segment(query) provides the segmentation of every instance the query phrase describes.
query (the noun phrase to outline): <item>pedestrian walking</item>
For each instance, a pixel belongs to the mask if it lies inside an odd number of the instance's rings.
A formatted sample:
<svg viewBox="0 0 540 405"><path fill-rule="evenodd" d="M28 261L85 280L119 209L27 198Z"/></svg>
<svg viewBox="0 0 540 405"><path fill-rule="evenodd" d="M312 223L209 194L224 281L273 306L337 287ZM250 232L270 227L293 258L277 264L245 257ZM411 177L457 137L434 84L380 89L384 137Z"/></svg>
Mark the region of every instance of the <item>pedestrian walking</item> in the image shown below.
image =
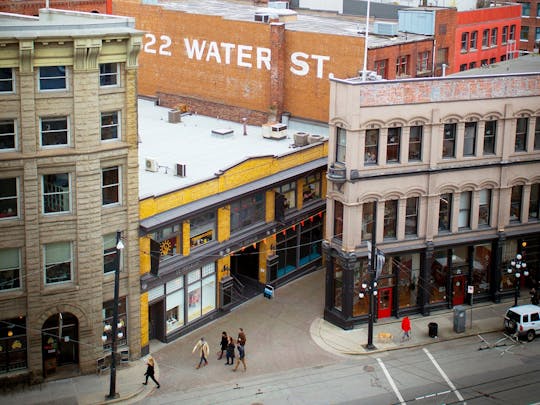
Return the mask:
<svg viewBox="0 0 540 405"><path fill-rule="evenodd" d="M244 373L247 369L245 361L245 350L244 345L241 344L240 340L237 340L238 359L237 360L236 364L232 371L236 372L241 362L243 365L244 371Z"/></svg>
<svg viewBox="0 0 540 405"><path fill-rule="evenodd" d="M243 328L239 328L239 331L237 339L238 344L244 347L246 342L246 336L244 332Z"/></svg>
<svg viewBox="0 0 540 405"><path fill-rule="evenodd" d="M226 352L227 351L228 339L229 341L226 331L223 331L222 334L220 344L220 352L218 352L218 360L221 360L223 356L224 352Z"/></svg>
<svg viewBox="0 0 540 405"><path fill-rule="evenodd" d="M227 361L224 365L232 365L234 364L235 354L235 344L234 339L231 335L228 339L228 341L226 353L226 357Z"/></svg>
<svg viewBox="0 0 540 405"><path fill-rule="evenodd" d="M196 369L199 369L202 363L203 364L204 362L204 366L208 365L208 360L207 360L209 352L209 346L207 342L205 341L204 337L201 337L200 339L194 347L192 353L199 352L200 358L199 364L196 367Z"/></svg>
<svg viewBox="0 0 540 405"><path fill-rule="evenodd" d="M145 374L145 382L141 383L146 386L148 382L148 379L151 378L154 382L156 384L157 388L161 388L159 382L155 379L154 374L155 373L154 366L154 359L151 357L149 357L146 364L147 364L147 369Z"/></svg>
<svg viewBox="0 0 540 405"><path fill-rule="evenodd" d="M402 319L401 327L403 332L401 340L402 342L406 340L410 340L410 336L411 326L410 320L408 316L407 316Z"/></svg>

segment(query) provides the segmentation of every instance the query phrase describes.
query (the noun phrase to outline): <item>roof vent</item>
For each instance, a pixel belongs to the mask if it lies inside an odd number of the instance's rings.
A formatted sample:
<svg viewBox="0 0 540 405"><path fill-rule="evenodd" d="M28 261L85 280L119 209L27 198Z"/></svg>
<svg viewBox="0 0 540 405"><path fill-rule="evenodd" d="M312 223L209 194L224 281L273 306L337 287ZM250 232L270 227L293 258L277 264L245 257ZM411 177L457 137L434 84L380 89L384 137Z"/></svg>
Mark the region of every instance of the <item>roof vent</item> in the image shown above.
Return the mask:
<svg viewBox="0 0 540 405"><path fill-rule="evenodd" d="M374 25L374 34L382 35L395 36L398 34L398 25L397 23L385 22L375 22Z"/></svg>
<svg viewBox="0 0 540 405"><path fill-rule="evenodd" d="M308 141L309 133L305 132L296 132L294 135L294 145L298 147L306 146L308 143Z"/></svg>
<svg viewBox="0 0 540 405"><path fill-rule="evenodd" d="M182 164L178 163L175 166L175 175L181 177L186 177L186 164Z"/></svg>

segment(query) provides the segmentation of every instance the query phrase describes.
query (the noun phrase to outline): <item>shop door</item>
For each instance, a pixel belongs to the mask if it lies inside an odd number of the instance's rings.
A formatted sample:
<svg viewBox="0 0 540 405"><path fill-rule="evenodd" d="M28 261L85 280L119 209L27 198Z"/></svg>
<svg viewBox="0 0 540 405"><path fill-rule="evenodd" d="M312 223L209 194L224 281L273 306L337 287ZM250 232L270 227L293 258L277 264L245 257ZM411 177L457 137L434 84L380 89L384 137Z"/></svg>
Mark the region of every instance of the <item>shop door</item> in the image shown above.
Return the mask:
<svg viewBox="0 0 540 405"><path fill-rule="evenodd" d="M452 305L454 306L463 304L465 300L466 282L466 275L460 275L452 277L452 292L453 296Z"/></svg>
<svg viewBox="0 0 540 405"><path fill-rule="evenodd" d="M154 303L149 306L149 321L148 325L149 329L149 339L156 339L160 341L165 342L165 324L164 319L165 317L164 300L161 300L155 303Z"/></svg>
<svg viewBox="0 0 540 405"><path fill-rule="evenodd" d="M382 288L378 290L378 311L377 315L379 319L389 317L391 316L392 302L392 287L388 288Z"/></svg>
<svg viewBox="0 0 540 405"><path fill-rule="evenodd" d="M56 372L56 368L59 366L78 363L78 320L72 313L58 313L48 318L42 326L42 351L44 375L48 376Z"/></svg>

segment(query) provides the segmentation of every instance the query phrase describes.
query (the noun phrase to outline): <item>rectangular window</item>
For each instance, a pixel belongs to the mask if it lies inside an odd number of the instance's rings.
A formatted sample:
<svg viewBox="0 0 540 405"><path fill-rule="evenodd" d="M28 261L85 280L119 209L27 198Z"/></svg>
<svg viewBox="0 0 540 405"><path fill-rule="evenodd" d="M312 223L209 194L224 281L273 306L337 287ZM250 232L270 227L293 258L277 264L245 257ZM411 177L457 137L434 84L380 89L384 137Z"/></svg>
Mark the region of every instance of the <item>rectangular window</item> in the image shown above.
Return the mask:
<svg viewBox="0 0 540 405"><path fill-rule="evenodd" d="M490 226L491 202L491 189L484 189L479 192L479 207L478 226Z"/></svg>
<svg viewBox="0 0 540 405"><path fill-rule="evenodd" d="M466 229L470 228L471 206L471 200L472 192L468 191L469 192L462 192L460 195L460 201L459 210L458 225L459 229Z"/></svg>
<svg viewBox="0 0 540 405"><path fill-rule="evenodd" d="M529 204L529 220L536 220L540 219L539 215L540 205L540 184L536 183L531 185Z"/></svg>
<svg viewBox="0 0 540 405"><path fill-rule="evenodd" d="M459 71L466 71L467 69L467 64L460 64Z"/></svg>
<svg viewBox="0 0 540 405"><path fill-rule="evenodd" d="M451 158L455 157L455 144L457 127L457 123L449 123L444 125L443 151L442 156L444 158Z"/></svg>
<svg viewBox="0 0 540 405"><path fill-rule="evenodd" d="M173 256L182 254L181 243L182 239L181 226L180 224L175 224L162 228L149 235L151 238L151 258L155 261L158 256L160 261L167 259Z"/></svg>
<svg viewBox="0 0 540 405"><path fill-rule="evenodd" d="M20 249L16 248L9 248L7 249L0 249L0 291L17 289L21 287Z"/></svg>
<svg viewBox="0 0 540 405"><path fill-rule="evenodd" d="M387 162L394 163L399 162L400 158L400 152L401 126L396 128L389 128L387 138Z"/></svg>
<svg viewBox="0 0 540 405"><path fill-rule="evenodd" d="M103 302L102 316L103 315L103 329L105 332L103 336L107 336L103 343L103 349L110 352L112 343L112 324L114 316L114 300ZM128 331L127 324L127 302L126 297L119 297L118 306L118 319L117 332L118 334L117 345L122 346L127 345L127 335Z"/></svg>
<svg viewBox="0 0 540 405"><path fill-rule="evenodd" d="M474 31L471 33L470 42L470 48L471 50L475 50L477 49L477 45L478 31Z"/></svg>
<svg viewBox="0 0 540 405"><path fill-rule="evenodd" d="M230 219L231 227L231 232L235 232L246 227L260 222L264 222L265 218L265 201L263 192L259 192L245 197L231 203L231 215Z"/></svg>
<svg viewBox="0 0 540 405"><path fill-rule="evenodd" d="M450 231L451 227L451 214L452 210L451 206L452 202L452 194L448 193L440 195L439 212L439 231Z"/></svg>
<svg viewBox="0 0 540 405"><path fill-rule="evenodd" d="M67 90L66 66L46 66L44 67L39 67L39 91L58 90Z"/></svg>
<svg viewBox="0 0 540 405"><path fill-rule="evenodd" d="M377 164L378 156L378 149L379 129L370 129L366 130L365 143L365 160L364 165L372 164Z"/></svg>
<svg viewBox="0 0 540 405"><path fill-rule="evenodd" d="M100 74L99 78L101 87L114 86L118 86L120 82L119 75L119 65L116 63L106 63L104 64L100 64Z"/></svg>
<svg viewBox="0 0 540 405"><path fill-rule="evenodd" d="M2 349L0 352L0 374L9 373L18 370L27 369L28 365L27 360L27 343L28 341L26 319L23 315L18 317L9 319L0 319L0 346Z"/></svg>
<svg viewBox="0 0 540 405"><path fill-rule="evenodd" d="M333 298L334 302L333 304L333 308L339 311L342 311L343 291L343 270L340 264L336 258L334 258L333 263Z"/></svg>
<svg viewBox="0 0 540 405"><path fill-rule="evenodd" d="M464 135L463 156L473 156L475 153L476 138L477 128L477 122L466 122L464 130Z"/></svg>
<svg viewBox="0 0 540 405"><path fill-rule="evenodd" d="M484 67L488 66L488 60L486 59L482 59L481 62L481 67Z"/></svg>
<svg viewBox="0 0 540 405"><path fill-rule="evenodd" d="M70 177L69 173L62 173L58 174L42 175L43 187L43 213L64 213L70 211Z"/></svg>
<svg viewBox="0 0 540 405"><path fill-rule="evenodd" d="M375 202L371 202L362 204L362 240L367 241L372 239L373 226L374 222L374 212Z"/></svg>
<svg viewBox="0 0 540 405"><path fill-rule="evenodd" d="M0 120L0 151L12 151L17 149L17 142L15 121L16 120L11 119L7 120Z"/></svg>
<svg viewBox="0 0 540 405"><path fill-rule="evenodd" d="M515 25L511 25L510 27L509 40L514 41L515 39L515 35L516 27Z"/></svg>
<svg viewBox="0 0 540 405"><path fill-rule="evenodd" d="M68 129L68 117L58 117L56 118L41 118L41 146L45 147L66 146L68 145L69 136Z"/></svg>
<svg viewBox="0 0 540 405"><path fill-rule="evenodd" d="M346 130L342 128L338 127L337 129L336 150L336 162L338 162L345 163L346 155Z"/></svg>
<svg viewBox="0 0 540 405"><path fill-rule="evenodd" d="M489 46L490 29L485 29L483 30L482 41L482 47L484 48L488 48Z"/></svg>
<svg viewBox="0 0 540 405"><path fill-rule="evenodd" d="M12 93L14 90L14 82L13 69L11 68L0 68L0 93Z"/></svg>
<svg viewBox="0 0 540 405"><path fill-rule="evenodd" d="M528 2L519 2L519 4L521 4L522 11L521 15L523 16L521 17L528 17L530 16L530 12L531 4Z"/></svg>
<svg viewBox="0 0 540 405"><path fill-rule="evenodd" d="M524 26L526 25L522 26L521 25L520 36L520 41L528 41L529 33L529 26Z"/></svg>
<svg viewBox="0 0 540 405"><path fill-rule="evenodd" d="M496 119L491 121L486 121L485 124L484 134L483 149L483 154L495 154L496 131L497 127L497 123Z"/></svg>
<svg viewBox="0 0 540 405"><path fill-rule="evenodd" d="M492 28L491 33L491 40L490 42L492 47L497 45L498 43L498 28Z"/></svg>
<svg viewBox="0 0 540 405"><path fill-rule="evenodd" d="M476 62L470 62L469 65L469 69L473 69L476 68Z"/></svg>
<svg viewBox="0 0 540 405"><path fill-rule="evenodd" d="M385 202L384 215L384 227L383 234L384 238L396 238L397 218L397 212L398 200L390 200Z"/></svg>
<svg viewBox="0 0 540 405"><path fill-rule="evenodd" d="M341 240L343 236L343 214L344 208L342 203L338 201L334 201L334 238Z"/></svg>
<svg viewBox="0 0 540 405"><path fill-rule="evenodd" d="M409 63L408 65L409 56L407 55L402 55L404 56L399 56L397 57L396 66L396 77L408 76L409 74L409 69L408 71Z"/></svg>
<svg viewBox="0 0 540 405"><path fill-rule="evenodd" d="M521 218L522 198L523 186L519 185L519 186L512 186L511 197L510 218L510 222L520 222Z"/></svg>
<svg viewBox="0 0 540 405"><path fill-rule="evenodd" d="M297 194L296 189L296 182L294 181L284 184L283 184L278 187L274 188L275 193L282 196L283 200L284 210L286 212L297 207L297 203L296 198Z"/></svg>
<svg viewBox="0 0 540 405"><path fill-rule="evenodd" d="M426 51L418 53L417 66L417 72L426 72L430 70L430 63L431 59L429 51Z"/></svg>
<svg viewBox="0 0 540 405"><path fill-rule="evenodd" d="M526 116L525 118L518 118L516 122L516 128L515 149L516 152L521 151L526 151L529 120Z"/></svg>
<svg viewBox="0 0 540 405"><path fill-rule="evenodd" d="M535 150L539 150L540 148L540 117L536 117L535 123L534 138L534 148Z"/></svg>
<svg viewBox="0 0 540 405"><path fill-rule="evenodd" d="M508 41L508 26L503 26L502 31L502 38L501 42L502 44L506 44Z"/></svg>
<svg viewBox="0 0 540 405"><path fill-rule="evenodd" d="M0 180L0 220L8 218L14 218L18 217L18 178L4 178Z"/></svg>
<svg viewBox="0 0 540 405"><path fill-rule="evenodd" d="M497 62L496 57L491 57L489 63L492 64L493 64Z"/></svg>
<svg viewBox="0 0 540 405"><path fill-rule="evenodd" d="M101 140L103 141L112 140L116 140L120 138L119 133L120 135L119 112L115 111L116 112L109 112L101 113Z"/></svg>
<svg viewBox="0 0 540 405"><path fill-rule="evenodd" d="M378 60L380 61L375 61L375 70L377 73L377 75L380 75L383 79L387 79L388 78L387 75L388 74L387 69L387 60Z"/></svg>
<svg viewBox="0 0 540 405"><path fill-rule="evenodd" d="M419 201L418 197L410 197L412 198L407 198L406 203L405 231L405 236L416 236L418 229L418 201Z"/></svg>
<svg viewBox="0 0 540 405"><path fill-rule="evenodd" d="M321 200L321 173L317 172L308 176L304 178L303 195L303 204L310 202L308 201Z"/></svg>
<svg viewBox="0 0 540 405"><path fill-rule="evenodd" d="M72 246L71 242L58 242L44 245L44 258L45 268L44 270L45 284L53 284L65 282L72 280Z"/></svg>
<svg viewBox="0 0 540 405"><path fill-rule="evenodd" d="M412 126L410 129L409 141L408 160L411 161L421 161L422 157L422 144L423 130L423 126Z"/></svg>
<svg viewBox="0 0 540 405"><path fill-rule="evenodd" d="M540 2L539 2L537 3L536 4L536 17L540 17Z"/></svg>
<svg viewBox="0 0 540 405"><path fill-rule="evenodd" d="M103 236L103 267L104 273L109 273L115 271L117 266L117 254L118 252L116 248L117 241L116 240L116 233L111 233Z"/></svg>
<svg viewBox="0 0 540 405"><path fill-rule="evenodd" d="M461 51L462 53L466 53L468 51L469 39L469 33L467 32L465 32L461 34Z"/></svg>
<svg viewBox="0 0 540 405"><path fill-rule="evenodd" d="M536 27L535 30L535 42L538 43L540 42L540 27ZM538 7L538 13L540 13L540 2L537 7ZM540 18L540 15L537 17Z"/></svg>
<svg viewBox="0 0 540 405"><path fill-rule="evenodd" d="M120 177L120 168L117 166L102 169L102 205L106 205L117 204L120 202L120 192L121 188Z"/></svg>
<svg viewBox="0 0 540 405"><path fill-rule="evenodd" d="M212 210L197 215L191 218L190 219L190 245L192 249L198 246L201 246L211 241L216 239L216 214L214 210Z"/></svg>

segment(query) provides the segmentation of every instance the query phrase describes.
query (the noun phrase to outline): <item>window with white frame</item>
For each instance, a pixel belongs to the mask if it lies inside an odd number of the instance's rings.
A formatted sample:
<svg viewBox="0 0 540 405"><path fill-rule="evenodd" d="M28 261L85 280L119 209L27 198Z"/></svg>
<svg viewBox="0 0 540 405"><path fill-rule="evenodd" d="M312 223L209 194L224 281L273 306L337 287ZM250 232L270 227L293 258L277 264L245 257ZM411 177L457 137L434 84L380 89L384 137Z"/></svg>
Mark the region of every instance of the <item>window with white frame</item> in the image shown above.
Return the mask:
<svg viewBox="0 0 540 405"><path fill-rule="evenodd" d="M460 194L459 212L458 221L458 225L459 229L466 229L470 228L471 208L471 201L472 191L467 191Z"/></svg>
<svg viewBox="0 0 540 405"><path fill-rule="evenodd" d="M478 225L481 226L490 226L491 204L491 197L492 191L489 189L484 189L479 191L479 202Z"/></svg>
<svg viewBox="0 0 540 405"><path fill-rule="evenodd" d="M179 277L165 284L167 293L166 300L166 331L169 333L184 325L184 277Z"/></svg>
<svg viewBox="0 0 540 405"><path fill-rule="evenodd" d="M400 156L401 127L395 127L391 128L388 128L387 141L387 162L394 163L399 162Z"/></svg>
<svg viewBox="0 0 540 405"><path fill-rule="evenodd" d="M5 249L0 249L0 291L3 291L17 289L21 287L20 248L7 248Z"/></svg>
<svg viewBox="0 0 540 405"><path fill-rule="evenodd" d="M511 25L510 27L509 40L513 41L514 40L515 40L516 25Z"/></svg>
<svg viewBox="0 0 540 405"><path fill-rule="evenodd" d="M383 79L387 79L387 67L388 61L389 60L385 59L383 60L379 60L374 62L374 70L376 71L377 75L380 75Z"/></svg>
<svg viewBox="0 0 540 405"><path fill-rule="evenodd" d="M116 248L117 241L116 238L116 233L111 233L103 236L103 267L104 273L110 273L115 271L117 266L117 260L119 252Z"/></svg>
<svg viewBox="0 0 540 405"><path fill-rule="evenodd" d="M405 229L405 236L416 236L418 231L418 205L419 197L411 197L406 199L406 206Z"/></svg>
<svg viewBox="0 0 540 405"><path fill-rule="evenodd" d="M443 140L443 149L442 158L451 158L455 157L455 147L457 127L457 123L448 123L444 125Z"/></svg>
<svg viewBox="0 0 540 405"><path fill-rule="evenodd" d="M120 83L120 79L119 75L120 71L118 63L105 63L100 65L100 74L99 78L101 87L105 87L118 86Z"/></svg>
<svg viewBox="0 0 540 405"><path fill-rule="evenodd" d="M516 124L515 147L515 152L522 151L526 151L527 144L527 140L529 121L528 117L522 117L517 119Z"/></svg>
<svg viewBox="0 0 540 405"><path fill-rule="evenodd" d="M461 52L463 53L468 51L469 39L469 33L467 32L463 32L461 35Z"/></svg>
<svg viewBox="0 0 540 405"><path fill-rule="evenodd" d="M483 31L482 42L482 46L483 48L487 48L489 47L489 43L490 31L489 29L484 29Z"/></svg>
<svg viewBox="0 0 540 405"><path fill-rule="evenodd" d="M119 115L121 114L117 111L112 112L101 112L101 141L115 140L120 139L120 126Z"/></svg>
<svg viewBox="0 0 540 405"><path fill-rule="evenodd" d="M118 204L120 201L120 192L121 188L120 175L120 169L117 165L113 167L103 168L102 171L102 205L107 205Z"/></svg>
<svg viewBox="0 0 540 405"><path fill-rule="evenodd" d="M384 208L384 219L383 238L396 238L397 220L397 212L398 200L389 200L385 201Z"/></svg>
<svg viewBox="0 0 540 405"><path fill-rule="evenodd" d="M451 227L452 200L452 194L448 193L440 195L439 206L439 225L438 227L439 231L450 231Z"/></svg>
<svg viewBox="0 0 540 405"><path fill-rule="evenodd" d="M490 43L492 47L497 45L498 43L498 28L496 27L491 29L491 36Z"/></svg>
<svg viewBox="0 0 540 405"><path fill-rule="evenodd" d="M411 161L421 161L422 157L422 144L423 130L423 126L411 126L410 129L409 139L408 160Z"/></svg>
<svg viewBox="0 0 540 405"><path fill-rule="evenodd" d="M57 242L55 243L46 244L43 246L44 254L44 262L45 266L44 271L44 278L45 284L53 284L71 281L73 277L73 267L72 246L72 242Z"/></svg>
<svg viewBox="0 0 540 405"><path fill-rule="evenodd" d="M367 202L362 204L362 237L361 235L363 241L368 241L372 239L372 235L374 222L374 216L375 202Z"/></svg>
<svg viewBox="0 0 540 405"><path fill-rule="evenodd" d="M366 130L365 141L365 155L364 164L367 165L373 164L377 164L378 156L378 147L379 133L379 129L370 129Z"/></svg>
<svg viewBox="0 0 540 405"><path fill-rule="evenodd" d="M296 181L291 182L287 183L273 189L275 192L284 196L284 205L285 211L286 211L297 207L296 198Z"/></svg>
<svg viewBox="0 0 540 405"><path fill-rule="evenodd" d="M67 79L66 66L46 66L42 67L39 67L39 91L63 90L67 89Z"/></svg>
<svg viewBox="0 0 540 405"><path fill-rule="evenodd" d="M346 155L346 130L343 128L339 127L337 128L336 141L336 162L338 162L345 163Z"/></svg>
<svg viewBox="0 0 540 405"><path fill-rule="evenodd" d="M0 93L10 93L14 92L14 80L13 69L11 68L0 68Z"/></svg>
<svg viewBox="0 0 540 405"><path fill-rule="evenodd" d="M14 218L18 217L18 178L4 178L0 180L0 220L5 219Z"/></svg>
<svg viewBox="0 0 540 405"><path fill-rule="evenodd" d="M521 12L522 17L529 17L530 15L530 10L531 6L530 2L519 2L520 5L521 3L522 14Z"/></svg>
<svg viewBox="0 0 540 405"><path fill-rule="evenodd" d="M465 122L464 134L463 155L466 156L473 156L475 153L476 138L477 128L477 122Z"/></svg>
<svg viewBox="0 0 540 405"><path fill-rule="evenodd" d="M471 32L470 41L470 49L472 50L476 50L477 48L478 31L473 31Z"/></svg>
<svg viewBox="0 0 540 405"><path fill-rule="evenodd" d="M519 185L512 187L511 194L510 218L510 222L519 222L521 219L522 202L523 186Z"/></svg>
<svg viewBox="0 0 540 405"><path fill-rule="evenodd" d="M16 123L15 119L4 119L0 121L0 151L13 151L17 149Z"/></svg>
<svg viewBox="0 0 540 405"><path fill-rule="evenodd" d="M67 146L69 141L68 121L68 117L56 117L52 118L41 118L41 147L50 147Z"/></svg>
<svg viewBox="0 0 540 405"><path fill-rule="evenodd" d="M408 76L409 74L409 55L402 55L397 57L396 64L396 77Z"/></svg>
<svg viewBox="0 0 540 405"><path fill-rule="evenodd" d="M503 26L502 31L502 38L501 42L502 44L506 44L508 41L508 26Z"/></svg>
<svg viewBox="0 0 540 405"><path fill-rule="evenodd" d="M425 51L418 53L417 66L417 72L424 72L429 71L430 67L430 60L431 60L429 51Z"/></svg>
<svg viewBox="0 0 540 405"><path fill-rule="evenodd" d="M520 41L528 41L529 33L529 26L522 25L520 31Z"/></svg>
<svg viewBox="0 0 540 405"><path fill-rule="evenodd" d="M496 120L485 121L484 135L483 148L483 154L494 154L495 152L496 136L497 124Z"/></svg>
<svg viewBox="0 0 540 405"><path fill-rule="evenodd" d="M70 211L70 177L69 173L58 173L56 174L48 174L42 176L43 198L43 213L47 214L52 213L64 213Z"/></svg>

